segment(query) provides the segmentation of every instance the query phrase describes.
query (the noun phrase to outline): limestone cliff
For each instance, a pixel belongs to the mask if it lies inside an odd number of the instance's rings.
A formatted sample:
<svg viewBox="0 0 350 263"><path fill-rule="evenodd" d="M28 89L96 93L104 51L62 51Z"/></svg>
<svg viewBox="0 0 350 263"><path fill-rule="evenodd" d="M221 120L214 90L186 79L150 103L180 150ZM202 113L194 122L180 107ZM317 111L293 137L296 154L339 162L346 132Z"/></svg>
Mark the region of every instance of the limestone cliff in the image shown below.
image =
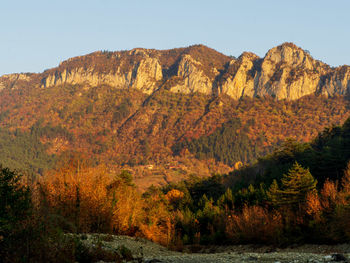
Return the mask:
<svg viewBox="0 0 350 263"><path fill-rule="evenodd" d="M34 79L35 79L36 75L37 74L26 73L22 73L18 74L16 73L14 74L10 74L4 75L0 77L0 90L4 89L5 88L9 88L13 89L20 88L23 86L25 86Z"/></svg>
<svg viewBox="0 0 350 263"><path fill-rule="evenodd" d="M100 65L103 61L98 60L98 64L94 64L94 58L90 59L92 60L90 65L81 65L71 68L69 66L69 61L61 65L53 72L51 72L41 80L42 87L48 87L56 85L71 84L83 84L88 86L86 87L97 86L102 84L124 88L136 88L150 94L157 88L157 81L162 80L162 70L161 66L156 58L149 57L145 51L138 49L136 49L123 56L119 53L106 55L106 65ZM96 55L99 57L104 55L100 53ZM126 60L131 58L131 62ZM105 68L100 67L105 66Z"/></svg>
<svg viewBox="0 0 350 263"><path fill-rule="evenodd" d="M104 84L123 89L134 88L149 94L162 87L163 83L168 83L168 89L174 92L189 93L198 92L216 95L225 94L235 99L239 99L243 96L253 97L258 96L271 96L280 99L294 100L309 94L322 94L328 96L349 94L350 90L350 66L345 66L333 68L317 60L313 59L309 53L291 43L285 43L269 50L263 59L252 53L245 52L237 59L228 57L202 45L170 50L134 49L130 51L110 52L97 52L84 56L73 58L63 62L56 68L48 70L40 74L11 74L0 77L0 89L7 88L18 88L30 85L43 88L68 84L81 84L88 88Z"/></svg>
<svg viewBox="0 0 350 263"><path fill-rule="evenodd" d="M348 66L341 66L334 70L333 74L329 74L324 76L322 81L320 84L320 93L325 94L323 95L331 96L335 94L343 95L348 94L350 93L350 67Z"/></svg>
<svg viewBox="0 0 350 263"><path fill-rule="evenodd" d="M181 59L178 66L177 72L177 76L182 79L181 84L178 84L170 88L171 91L176 92L186 93L199 92L206 94L212 94L212 80L210 80L200 68L202 65L201 63L195 60L189 55L184 55Z"/></svg>
<svg viewBox="0 0 350 263"><path fill-rule="evenodd" d="M245 53L235 62L229 65L227 71L230 72L229 77L222 81L220 86L222 93L225 93L236 99L245 96L251 97L258 96L272 96L278 99L283 99L294 100L309 94L323 94L329 96L337 94L343 95L349 92L350 79L349 75L350 67L346 66L336 68L332 68L325 64L312 58L310 54L291 43L285 43L268 51L264 58L260 59L252 54Z"/></svg>
<svg viewBox="0 0 350 263"><path fill-rule="evenodd" d="M311 58L309 54L292 44L286 44L273 48L267 53L262 62L259 74L257 74L255 91L257 95L262 96L269 95L274 96L278 99L288 99L293 100L309 94L315 93L319 84L321 76L327 72L327 68L326 65Z"/></svg>
<svg viewBox="0 0 350 263"><path fill-rule="evenodd" d="M255 85L254 82L254 78L256 73L254 70L254 64L259 58L255 54L251 53L245 52L236 61L234 60L230 61L227 70L223 76L221 80L221 84L219 86L219 93L226 94L235 99L239 99L240 97L245 96L253 97L255 92L254 89Z"/></svg>

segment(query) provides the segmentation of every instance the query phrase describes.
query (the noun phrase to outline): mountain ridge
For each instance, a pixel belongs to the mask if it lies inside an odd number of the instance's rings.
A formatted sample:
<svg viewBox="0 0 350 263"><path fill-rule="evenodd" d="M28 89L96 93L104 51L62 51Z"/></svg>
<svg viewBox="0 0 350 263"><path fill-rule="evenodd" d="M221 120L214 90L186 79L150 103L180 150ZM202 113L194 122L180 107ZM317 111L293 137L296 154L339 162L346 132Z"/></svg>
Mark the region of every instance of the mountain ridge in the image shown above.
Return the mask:
<svg viewBox="0 0 350 263"><path fill-rule="evenodd" d="M136 48L129 51L98 51L82 56L74 57L60 63L59 66L40 73L14 74L5 75L0 77L0 88L11 88L29 85L43 88L67 84L82 84L92 87L104 84L124 89L133 88L138 89L147 94L151 94L162 86L173 92L178 92L188 94L195 92L216 96L225 94L234 99L239 99L243 97L260 97L271 96L281 99L294 100L310 94L321 94L326 96L343 95L348 94L350 90L350 66L345 65L333 68L323 62L316 60L306 51L292 43L284 43L276 47L272 48L261 58L250 52L244 52L236 59L223 54L203 45L196 45L185 48L162 50Z"/></svg>

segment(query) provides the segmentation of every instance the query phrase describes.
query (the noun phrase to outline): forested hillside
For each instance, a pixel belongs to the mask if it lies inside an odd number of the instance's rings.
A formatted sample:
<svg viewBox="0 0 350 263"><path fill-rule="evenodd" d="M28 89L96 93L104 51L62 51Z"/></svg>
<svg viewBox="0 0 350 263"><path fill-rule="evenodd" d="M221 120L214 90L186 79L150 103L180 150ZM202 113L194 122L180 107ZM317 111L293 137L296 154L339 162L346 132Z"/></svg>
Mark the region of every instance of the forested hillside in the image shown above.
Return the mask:
<svg viewBox="0 0 350 263"><path fill-rule="evenodd" d="M350 158L350 118L341 126L332 126L327 128L316 137L310 143L299 143L294 140L287 140L276 150L270 154L260 158L255 164L231 173L229 180L238 187L252 183L256 185L260 183L270 183L275 179L280 179L281 174L285 173L294 162L296 161L305 167L309 168L314 177L318 180L319 184L323 184L326 180L339 181L342 177L347 164Z"/></svg>
<svg viewBox="0 0 350 263"><path fill-rule="evenodd" d="M293 138L300 142L309 142L321 129L343 123L349 116L349 101L346 88L349 74L347 66L334 68L314 59L306 52L291 43L285 43L268 51L263 59L251 53L244 53L238 59L229 57L202 45L163 51L143 49L117 52L96 52L64 61L57 67L38 74L13 74L0 77L0 124L2 141L9 142L9 135L18 147L4 146L0 153L1 162L11 168L37 174L58 166L73 156L79 156L94 166L104 164L116 172L126 169L133 174L136 184L144 189L151 185L161 185L186 178L192 174L202 177L217 173L227 173L240 166L254 163L260 157L269 153L288 138ZM20 146L27 148L19 153Z"/></svg>
<svg viewBox="0 0 350 263"><path fill-rule="evenodd" d="M325 127L342 123L348 115L349 101L344 97L329 98L313 96L304 97L296 101L278 101L272 98L256 99L247 98L236 101L228 97L210 97L200 94L177 94L162 89L149 97L136 90L120 90L105 86L87 90L80 86L64 86L41 90L28 88L26 92L22 90L3 90L0 98L2 107L2 128L13 133L13 137L25 135L28 141L33 136L43 147L35 147L39 155L55 155L54 159L64 159L73 153L81 153L94 164L104 163L115 169L127 168L138 173L138 182L148 185L181 179L192 173L202 176L215 172L226 173L238 162L245 164L253 163L258 157L268 153L287 138L293 138L299 141L308 141ZM37 172L39 168L44 170L50 166L37 167L34 155L20 167L7 160L19 155L9 149L7 154L2 153L3 163L9 164L12 168L22 168ZM146 165L153 165L153 173L159 174L149 181L144 179L150 172ZM41 132L34 132L39 122L42 127Z"/></svg>

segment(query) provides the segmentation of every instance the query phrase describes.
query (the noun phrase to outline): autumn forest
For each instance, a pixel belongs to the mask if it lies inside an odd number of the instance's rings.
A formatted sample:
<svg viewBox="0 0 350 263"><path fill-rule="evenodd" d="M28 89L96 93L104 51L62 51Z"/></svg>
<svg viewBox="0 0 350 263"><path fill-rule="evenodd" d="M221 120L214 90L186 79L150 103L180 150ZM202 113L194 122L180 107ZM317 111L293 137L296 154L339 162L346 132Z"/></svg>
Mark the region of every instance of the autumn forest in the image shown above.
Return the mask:
<svg viewBox="0 0 350 263"><path fill-rule="evenodd" d="M102 51L64 61L58 67L36 74L13 74L0 76L0 262L93 262L101 258L99 249L89 250L80 241L81 235L92 233L129 236L147 239L177 251L200 246L242 244L265 244L280 247L296 244L336 244L350 241L350 102L349 98L350 70L348 66L333 68L313 58L309 54L290 42L272 49L262 59L251 53L244 53L239 58L229 57L202 45L162 51L142 49L116 52ZM128 250L123 250L111 259L118 263L128 258ZM293 61L285 59L290 52ZM236 91L243 86L240 96Z"/></svg>

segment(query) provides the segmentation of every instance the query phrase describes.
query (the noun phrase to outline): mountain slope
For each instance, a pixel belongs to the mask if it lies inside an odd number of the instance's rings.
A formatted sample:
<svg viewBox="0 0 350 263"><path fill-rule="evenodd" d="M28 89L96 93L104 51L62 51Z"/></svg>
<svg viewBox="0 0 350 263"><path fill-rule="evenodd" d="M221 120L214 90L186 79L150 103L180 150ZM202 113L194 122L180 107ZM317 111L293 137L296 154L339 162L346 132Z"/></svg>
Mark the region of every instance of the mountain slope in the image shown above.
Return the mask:
<svg viewBox="0 0 350 263"><path fill-rule="evenodd" d="M35 128L46 132L41 132L39 138L48 155L65 156L75 152L82 153L93 163L104 162L113 169L131 169L137 182L145 186L181 179L189 174L208 175L214 172L226 173L239 161L247 163L270 151L289 136L307 142L326 126L343 123L349 115L349 66L332 68L322 62L314 60L308 53L290 43L286 43L269 51L263 59L251 53L244 53L237 59L226 56L212 49L201 45L169 50L134 49L130 51L110 52L98 52L64 61L57 67L38 74L13 74L0 77L0 127L13 133L16 129L29 134ZM46 127L53 127L54 133ZM239 123L237 127L231 123Z"/></svg>
<svg viewBox="0 0 350 263"><path fill-rule="evenodd" d="M287 140L283 145L272 152L272 153L261 158L254 164L232 172L226 179L228 184L234 185L238 188L243 186L248 187L249 184L259 185L261 182L267 185L271 184L273 179L281 179L282 175L287 173L290 168L296 162L309 169L313 176L318 180L318 184L322 185L328 180L340 182L347 168L350 158L350 117L340 126L334 126L326 128L321 132L311 141L307 143L299 143L294 140Z"/></svg>

